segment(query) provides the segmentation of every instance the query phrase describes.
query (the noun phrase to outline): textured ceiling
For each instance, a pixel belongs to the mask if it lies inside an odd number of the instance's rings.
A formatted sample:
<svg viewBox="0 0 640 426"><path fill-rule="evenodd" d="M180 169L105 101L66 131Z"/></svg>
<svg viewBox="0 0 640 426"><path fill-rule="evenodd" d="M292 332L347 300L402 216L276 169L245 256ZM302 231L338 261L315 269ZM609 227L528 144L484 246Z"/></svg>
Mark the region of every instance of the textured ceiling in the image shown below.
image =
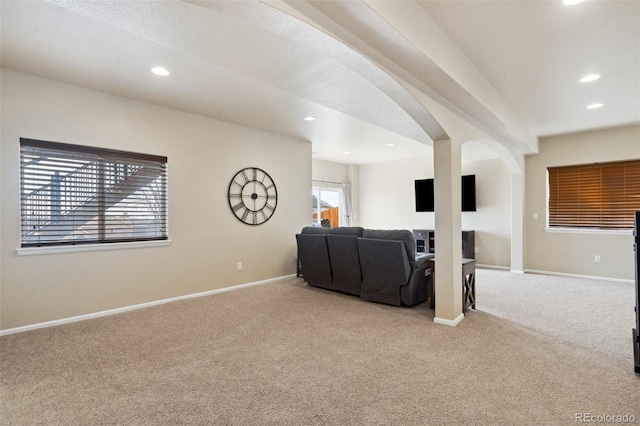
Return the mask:
<svg viewBox="0 0 640 426"><path fill-rule="evenodd" d="M431 140L448 136L435 119L399 82L408 84L463 121L517 154L536 152L535 136L623 124L640 121L640 7L638 2L587 2L578 9L566 9L559 1L509 2L321 1L317 2L241 1L171 1L3 0L0 4L3 67L118 95L311 141L315 158L360 164L429 154ZM468 161L495 157L495 153L473 142L463 145L463 154ZM585 72L600 72L604 78L585 88L576 82ZM173 72L166 80L149 74L149 68L160 63ZM583 107L592 100L605 102L605 107L593 112ZM301 120L307 114L319 118L312 123Z"/></svg>
<svg viewBox="0 0 640 426"><path fill-rule="evenodd" d="M206 8L184 2L106 2L66 1L38 2L8 1L2 3L2 65L8 68L224 120L281 133L312 141L317 157L337 161L374 162L388 157L389 152L368 151L360 139L365 134L374 147L394 143L394 152L401 157L412 157L417 152L424 154L423 144L431 141L426 131L388 96L398 93L427 119L427 128L442 132L425 110L394 81L370 63L331 38L293 18L258 2L222 2L206 3ZM171 78L162 81L147 72L155 63L162 63L172 71ZM359 67L373 83L326 55L323 50ZM311 124L302 120L305 115L314 115L319 119ZM354 157L344 157L344 151L351 151ZM211 6L221 7L222 11L212 10ZM258 23L247 23L253 17Z"/></svg>

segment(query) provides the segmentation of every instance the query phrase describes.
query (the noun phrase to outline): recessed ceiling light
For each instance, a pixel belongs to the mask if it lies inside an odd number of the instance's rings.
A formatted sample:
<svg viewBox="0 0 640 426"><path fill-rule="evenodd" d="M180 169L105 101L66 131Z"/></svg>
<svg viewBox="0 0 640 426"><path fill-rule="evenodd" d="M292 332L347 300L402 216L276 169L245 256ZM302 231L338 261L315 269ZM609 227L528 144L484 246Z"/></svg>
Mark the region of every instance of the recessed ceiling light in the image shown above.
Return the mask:
<svg viewBox="0 0 640 426"><path fill-rule="evenodd" d="M314 121L316 118L313 116L307 116L303 118L305 119L303 120L308 121Z"/></svg>
<svg viewBox="0 0 640 426"><path fill-rule="evenodd" d="M163 67L157 66L158 67L153 67L151 70L153 73L159 76L166 76L170 75L170 73L167 69Z"/></svg>
<svg viewBox="0 0 640 426"><path fill-rule="evenodd" d="M594 103L592 104L587 106L588 109L594 109L602 107L604 105L601 103Z"/></svg>
<svg viewBox="0 0 640 426"><path fill-rule="evenodd" d="M563 0L563 3L566 5L575 5L580 3L584 1L585 0Z"/></svg>
<svg viewBox="0 0 640 426"><path fill-rule="evenodd" d="M588 74L581 78L579 81L583 83L590 82L597 80L601 77L599 74Z"/></svg>
<svg viewBox="0 0 640 426"><path fill-rule="evenodd" d="M344 154L348 155L352 153L348 151L344 151Z"/></svg>
<svg viewBox="0 0 640 426"><path fill-rule="evenodd" d="M395 145L392 143L387 143L386 146L388 147L392 147Z"/></svg>

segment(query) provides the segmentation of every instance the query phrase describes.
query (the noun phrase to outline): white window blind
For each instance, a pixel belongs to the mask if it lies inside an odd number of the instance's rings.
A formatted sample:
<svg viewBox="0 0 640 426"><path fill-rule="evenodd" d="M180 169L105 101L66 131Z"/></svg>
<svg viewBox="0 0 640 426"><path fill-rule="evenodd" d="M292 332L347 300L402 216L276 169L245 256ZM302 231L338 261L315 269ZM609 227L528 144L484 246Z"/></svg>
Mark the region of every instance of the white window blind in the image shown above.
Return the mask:
<svg viewBox="0 0 640 426"><path fill-rule="evenodd" d="M548 168L549 190L548 206L549 210L549 227L566 228L622 229L633 229L634 223L634 211L640 211L640 160L627 161Z"/></svg>
<svg viewBox="0 0 640 426"><path fill-rule="evenodd" d="M21 138L20 145L21 224L21 247L28 247L91 243L103 243L160 240L166 240L168 235L167 161L165 157Z"/></svg>

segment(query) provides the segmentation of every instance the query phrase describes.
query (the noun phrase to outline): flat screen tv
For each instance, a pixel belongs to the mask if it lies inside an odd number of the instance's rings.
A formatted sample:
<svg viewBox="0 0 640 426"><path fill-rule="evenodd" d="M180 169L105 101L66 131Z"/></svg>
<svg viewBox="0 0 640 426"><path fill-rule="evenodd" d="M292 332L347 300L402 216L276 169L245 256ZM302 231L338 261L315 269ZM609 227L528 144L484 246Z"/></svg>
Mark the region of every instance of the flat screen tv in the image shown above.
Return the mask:
<svg viewBox="0 0 640 426"><path fill-rule="evenodd" d="M434 179L422 179L420 180L415 180L415 196L416 212L434 212Z"/></svg>
<svg viewBox="0 0 640 426"><path fill-rule="evenodd" d="M434 179L423 179L419 180L415 180L415 196L416 212L433 212L435 207L434 202ZM461 178L462 191L461 208L462 212L476 211L476 198L475 175L466 175Z"/></svg>
<svg viewBox="0 0 640 426"><path fill-rule="evenodd" d="M461 210L464 212L476 211L476 194L475 175L467 175L461 177L462 185L462 191Z"/></svg>

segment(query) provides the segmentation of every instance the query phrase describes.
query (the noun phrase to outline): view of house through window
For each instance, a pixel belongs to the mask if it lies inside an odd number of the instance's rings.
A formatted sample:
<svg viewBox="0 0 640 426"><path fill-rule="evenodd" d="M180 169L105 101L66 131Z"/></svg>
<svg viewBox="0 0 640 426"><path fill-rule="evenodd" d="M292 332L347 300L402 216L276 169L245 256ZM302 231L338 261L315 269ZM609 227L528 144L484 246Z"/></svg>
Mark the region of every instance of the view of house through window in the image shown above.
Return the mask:
<svg viewBox="0 0 640 426"><path fill-rule="evenodd" d="M319 225L327 227L338 227L341 223L342 191L341 187L319 186L314 185L312 191L312 215L313 223Z"/></svg>
<svg viewBox="0 0 640 426"><path fill-rule="evenodd" d="M167 158L163 157L27 139L21 139L20 171L21 199L21 247L91 243L124 242L168 239L167 190Z"/></svg>

